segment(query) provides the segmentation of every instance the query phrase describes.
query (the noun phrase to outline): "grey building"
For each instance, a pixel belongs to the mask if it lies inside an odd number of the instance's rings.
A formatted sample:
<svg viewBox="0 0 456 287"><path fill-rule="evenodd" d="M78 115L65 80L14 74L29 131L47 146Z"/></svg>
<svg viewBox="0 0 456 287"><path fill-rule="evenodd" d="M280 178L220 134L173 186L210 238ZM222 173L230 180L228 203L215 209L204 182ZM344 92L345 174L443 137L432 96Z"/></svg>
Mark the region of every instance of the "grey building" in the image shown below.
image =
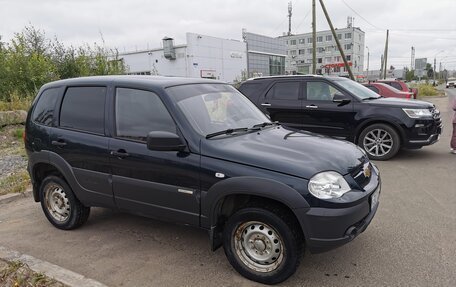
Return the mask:
<svg viewBox="0 0 456 287"><path fill-rule="evenodd" d="M281 75L285 74L285 62L287 47L283 40L253 33L248 32L244 29L242 32L242 37L247 46L247 63L248 77L265 76Z"/></svg>
<svg viewBox="0 0 456 287"><path fill-rule="evenodd" d="M305 34L289 35L279 37L287 47L287 55L285 65L285 71L289 74L308 74L312 72L312 33L303 33ZM316 32L316 37L317 61L317 65L316 69L318 74L348 75L348 73L345 69L343 61L332 34L330 30ZM336 29L336 34L343 49L353 73L358 76L363 76L363 71L365 38L365 34L359 27L350 27L340 29Z"/></svg>

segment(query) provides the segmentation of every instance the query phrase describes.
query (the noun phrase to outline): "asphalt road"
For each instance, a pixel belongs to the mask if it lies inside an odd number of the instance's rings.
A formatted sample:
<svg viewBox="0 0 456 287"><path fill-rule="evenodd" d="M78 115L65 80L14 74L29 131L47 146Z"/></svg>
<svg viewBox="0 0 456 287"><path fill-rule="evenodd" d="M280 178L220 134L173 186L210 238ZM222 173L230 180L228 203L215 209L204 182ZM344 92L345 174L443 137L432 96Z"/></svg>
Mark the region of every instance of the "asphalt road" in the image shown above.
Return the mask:
<svg viewBox="0 0 456 287"><path fill-rule="evenodd" d="M445 126L440 142L420 150L402 151L393 160L377 163L381 171L383 186L378 213L368 229L351 243L333 251L316 255L306 254L297 273L281 286L456 286L456 155L449 154L449 141L452 111L448 107L450 99L456 96L456 89L448 91L449 97L431 99L441 110ZM99 208L94 209L86 225L75 231L61 231L54 228L45 218L39 205L29 197L7 204L0 205L0 245L37 257L97 280L110 286L259 286L237 274L227 262L222 249L212 253L209 246L209 240L206 232L188 227L174 225Z"/></svg>

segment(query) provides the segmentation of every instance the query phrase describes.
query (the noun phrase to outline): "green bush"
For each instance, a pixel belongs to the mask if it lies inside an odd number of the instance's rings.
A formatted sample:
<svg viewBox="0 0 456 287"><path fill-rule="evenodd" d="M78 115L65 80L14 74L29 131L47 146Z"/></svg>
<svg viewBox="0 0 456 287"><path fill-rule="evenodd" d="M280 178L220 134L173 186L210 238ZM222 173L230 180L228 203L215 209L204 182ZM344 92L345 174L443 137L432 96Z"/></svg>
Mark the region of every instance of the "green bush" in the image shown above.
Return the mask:
<svg viewBox="0 0 456 287"><path fill-rule="evenodd" d="M103 75L124 74L126 70L124 63L119 58L116 50L108 49L96 44L77 47L66 47L56 39L51 40L47 38L45 32L37 29L32 26L26 26L22 32L18 33L7 43L0 42L0 110L11 109L27 109L32 99L42 85L48 82L60 79L96 75Z"/></svg>
<svg viewBox="0 0 456 287"><path fill-rule="evenodd" d="M418 87L418 95L421 96L435 96L439 95L439 94L436 88L429 84L419 84Z"/></svg>

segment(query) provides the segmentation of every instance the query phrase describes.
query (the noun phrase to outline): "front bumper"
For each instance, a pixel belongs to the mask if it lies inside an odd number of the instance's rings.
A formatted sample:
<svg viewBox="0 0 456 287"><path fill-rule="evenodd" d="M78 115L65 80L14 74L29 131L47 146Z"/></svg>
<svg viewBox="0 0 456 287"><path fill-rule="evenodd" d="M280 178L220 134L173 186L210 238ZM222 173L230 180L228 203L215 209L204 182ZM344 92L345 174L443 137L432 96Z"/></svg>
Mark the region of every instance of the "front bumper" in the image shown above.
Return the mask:
<svg viewBox="0 0 456 287"><path fill-rule="evenodd" d="M341 246L349 242L365 230L372 220L378 208L378 202L373 206L371 206L372 195L376 192L380 193L381 189L381 184L379 181L378 184L362 202L354 206L346 208L312 208L301 211L301 215L296 209L295 211L300 219L306 238L306 245L311 253L321 253Z"/></svg>

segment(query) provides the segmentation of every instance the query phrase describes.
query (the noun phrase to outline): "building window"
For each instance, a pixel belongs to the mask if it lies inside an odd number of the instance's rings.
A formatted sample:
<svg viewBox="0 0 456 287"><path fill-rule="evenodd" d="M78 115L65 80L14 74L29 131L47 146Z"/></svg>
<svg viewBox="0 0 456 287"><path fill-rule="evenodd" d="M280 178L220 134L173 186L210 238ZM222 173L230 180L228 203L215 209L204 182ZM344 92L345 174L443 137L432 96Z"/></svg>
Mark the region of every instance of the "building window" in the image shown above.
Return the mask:
<svg viewBox="0 0 456 287"><path fill-rule="evenodd" d="M362 37L360 33L358 36L359 36L359 41L362 41Z"/></svg>
<svg viewBox="0 0 456 287"><path fill-rule="evenodd" d="M325 49L322 47L318 47L318 53L324 53Z"/></svg>
<svg viewBox="0 0 456 287"><path fill-rule="evenodd" d="M322 58L318 58L317 61L317 63L321 64L322 62Z"/></svg>
<svg viewBox="0 0 456 287"><path fill-rule="evenodd" d="M351 39L352 38L352 34L350 33L345 33L345 39Z"/></svg>
<svg viewBox="0 0 456 287"><path fill-rule="evenodd" d="M290 50L289 53L290 51L290 55L295 56L297 54L296 50Z"/></svg>
<svg viewBox="0 0 456 287"><path fill-rule="evenodd" d="M294 39L295 40L290 40L290 45L296 45L296 40Z"/></svg>
<svg viewBox="0 0 456 287"><path fill-rule="evenodd" d="M285 57L275 56L269 56L269 74L272 75L283 75L285 72Z"/></svg>
<svg viewBox="0 0 456 287"><path fill-rule="evenodd" d="M299 44L305 44L305 39L299 39Z"/></svg>
<svg viewBox="0 0 456 287"><path fill-rule="evenodd" d="M331 53L333 49L333 47L332 46L328 46L325 48L326 52L327 53Z"/></svg>
<svg viewBox="0 0 456 287"><path fill-rule="evenodd" d="M331 57L326 57L325 59L325 63L331 63Z"/></svg>
<svg viewBox="0 0 456 287"><path fill-rule="evenodd" d="M312 38L307 38L307 43L310 43L308 44L312 43L312 39L314 38L310 37Z"/></svg>
<svg viewBox="0 0 456 287"><path fill-rule="evenodd" d="M341 56L335 56L334 58L335 62L340 62L341 60Z"/></svg>
<svg viewBox="0 0 456 287"><path fill-rule="evenodd" d="M300 49L299 51L299 55L304 55L305 53L305 49Z"/></svg>
<svg viewBox="0 0 456 287"><path fill-rule="evenodd" d="M341 40L342 38L342 34L337 34L338 39Z"/></svg>
<svg viewBox="0 0 456 287"><path fill-rule="evenodd" d="M345 44L344 46L344 50L351 50L352 46L351 44Z"/></svg>
<svg viewBox="0 0 456 287"><path fill-rule="evenodd" d="M312 59L308 59L307 58L306 63L312 63Z"/></svg>
<svg viewBox="0 0 456 287"><path fill-rule="evenodd" d="M326 35L326 38L325 38L327 42L332 41L332 35Z"/></svg>
<svg viewBox="0 0 456 287"><path fill-rule="evenodd" d="M323 36L317 36L317 38L316 42L322 42L323 40Z"/></svg>
<svg viewBox="0 0 456 287"><path fill-rule="evenodd" d="M347 61L350 61L351 59L351 55L347 55L346 57Z"/></svg>
<svg viewBox="0 0 456 287"><path fill-rule="evenodd" d="M308 54L311 54L312 52L312 48L308 48L307 51Z"/></svg>

